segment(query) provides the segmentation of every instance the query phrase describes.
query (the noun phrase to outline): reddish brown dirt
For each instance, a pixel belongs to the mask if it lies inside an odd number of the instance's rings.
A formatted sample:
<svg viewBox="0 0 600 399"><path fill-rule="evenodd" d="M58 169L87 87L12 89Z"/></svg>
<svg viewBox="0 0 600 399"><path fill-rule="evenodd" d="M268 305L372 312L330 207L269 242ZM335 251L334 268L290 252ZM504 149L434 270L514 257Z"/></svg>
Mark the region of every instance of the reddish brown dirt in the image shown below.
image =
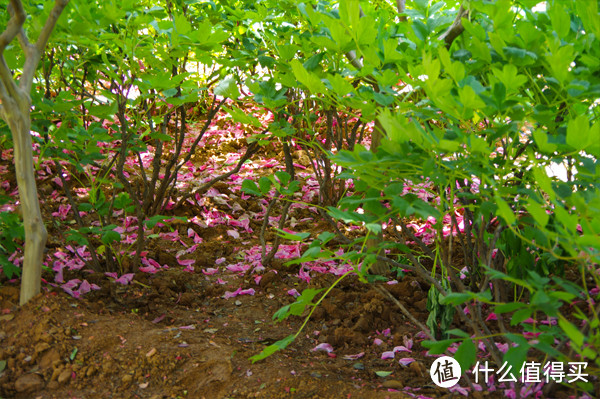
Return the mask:
<svg viewBox="0 0 600 399"><path fill-rule="evenodd" d="M202 276L177 270L152 275L138 274L135 280L139 283L111 292L109 284L79 301L59 291L42 294L22 308L17 309L18 289L13 286L2 287L0 294L2 308L12 310L0 317L1 359L7 360L6 369L0 380L1 397L28 398L243 398L254 397L339 398L344 397L395 398L410 397L400 392L390 392L385 388L420 387L420 394L443 398L448 391L434 388L427 374L426 360L420 360L407 367L400 366L395 360L379 360L380 352L402 343L402 337L416 331L380 295L352 280L343 283L319 309L299 339L284 351L252 365L248 359L267 345L297 330L303 320L298 317L276 324L270 321L271 315L292 298L284 293L291 287L282 267L278 274L268 272L255 296L241 296L226 300L220 297L227 287L213 285ZM424 316L420 303L425 295L418 286L407 282L395 286L394 293L405 293L400 299L419 316ZM375 348L368 333L391 326L397 328L392 333L394 338ZM318 342L330 342L336 349L334 358L311 350ZM365 357L355 360L345 360L342 356L365 352ZM373 373L378 370L393 371L392 375L382 379ZM332 282L322 277L315 285L327 285ZM312 333L316 330L322 331L318 337ZM413 350L421 352L418 343Z"/></svg>

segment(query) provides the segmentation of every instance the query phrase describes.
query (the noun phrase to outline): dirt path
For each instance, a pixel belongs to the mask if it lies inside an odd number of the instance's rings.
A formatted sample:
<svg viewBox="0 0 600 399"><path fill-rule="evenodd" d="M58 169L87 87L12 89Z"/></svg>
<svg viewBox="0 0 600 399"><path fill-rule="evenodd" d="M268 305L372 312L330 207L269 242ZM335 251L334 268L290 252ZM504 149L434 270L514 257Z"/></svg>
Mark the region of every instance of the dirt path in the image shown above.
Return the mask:
<svg viewBox="0 0 600 399"><path fill-rule="evenodd" d="M110 293L111 284L79 301L61 292L46 292L21 309L13 311L18 292L15 287L3 286L0 295L4 315L0 317L1 359L6 359L6 367L0 380L1 397L28 398L243 398L254 397L339 398L343 397L396 398L425 396L444 397L449 391L434 388L428 375L427 359L421 358L419 344L415 343L409 355L419 359L405 367L393 359L381 360L381 353L403 343L415 330L375 292L348 280L317 312L299 339L284 351L254 364L247 359L265 346L292 333L300 326L301 318L295 317L288 322L273 324L269 318L285 299L280 293L299 286L281 272L262 282L255 294L222 299L226 286L219 290L206 289L215 286L204 277L177 270L153 275L141 273L133 280L142 283L118 287L120 292ZM412 300L425 297L417 284L406 281L394 291L409 291L403 302L423 316L421 301ZM330 343L334 349L332 353L311 350L321 342ZM375 370L392 372L385 378L377 377ZM387 390L405 388L412 394ZM380 345L373 344L377 337L382 341ZM115 296L116 302L109 299L109 294ZM320 284L330 283L324 277Z"/></svg>

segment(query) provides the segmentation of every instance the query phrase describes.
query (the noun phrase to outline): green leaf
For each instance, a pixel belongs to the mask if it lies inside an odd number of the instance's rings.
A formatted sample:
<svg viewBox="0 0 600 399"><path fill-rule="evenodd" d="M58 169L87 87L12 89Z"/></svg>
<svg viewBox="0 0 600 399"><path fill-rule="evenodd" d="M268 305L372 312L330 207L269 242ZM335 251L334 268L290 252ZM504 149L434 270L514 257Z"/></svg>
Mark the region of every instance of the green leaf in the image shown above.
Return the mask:
<svg viewBox="0 0 600 399"><path fill-rule="evenodd" d="M569 339L579 348L581 348L584 342L585 337L581 331L570 322L563 317L560 317L558 321L558 325L564 332Z"/></svg>
<svg viewBox="0 0 600 399"><path fill-rule="evenodd" d="M12 279L14 275L15 276L20 276L21 274L21 268L17 267L4 256L0 256L0 265L4 274L8 279Z"/></svg>
<svg viewBox="0 0 600 399"><path fill-rule="evenodd" d="M115 209L124 209L128 207L129 205L133 203L133 202L129 196L129 194L125 192L121 192L115 197L114 206Z"/></svg>
<svg viewBox="0 0 600 399"><path fill-rule="evenodd" d="M144 223L146 227L151 228L155 227L158 223L162 222L166 219L169 219L170 217L162 215L155 215L145 220Z"/></svg>
<svg viewBox="0 0 600 399"><path fill-rule="evenodd" d="M470 368L475 363L476 359L476 354L477 350L473 340L471 338L463 340L461 344L457 350L454 355L454 359L458 361L460 365L462 370L466 370Z"/></svg>
<svg viewBox="0 0 600 399"><path fill-rule="evenodd" d="M242 183L241 190L246 193L258 196L262 196L262 194L257 185L254 181L249 179L245 179Z"/></svg>
<svg viewBox="0 0 600 399"><path fill-rule="evenodd" d="M272 186L272 182L267 177L263 176L259 180L258 184L260 189L260 192L264 195L268 194L271 189Z"/></svg>
<svg viewBox="0 0 600 399"><path fill-rule="evenodd" d="M586 31L594 34L596 38L600 38L600 16L598 12L598 1L582 0L576 0L576 6L577 14L581 19L583 23L584 27Z"/></svg>
<svg viewBox="0 0 600 399"><path fill-rule="evenodd" d="M519 75L516 66L511 64L506 64L508 65L504 65L502 71L496 68L492 68L493 76L500 80L505 87L508 93L516 92L518 88L527 82L527 78L523 75Z"/></svg>
<svg viewBox="0 0 600 399"><path fill-rule="evenodd" d="M459 329L453 329L446 331L446 334L451 335L453 335L464 338L468 338L471 336L465 332Z"/></svg>
<svg viewBox="0 0 600 399"><path fill-rule="evenodd" d="M548 143L548 134L541 129L535 129L533 132L533 136L536 144L541 151L547 154L553 154L557 148L556 144Z"/></svg>
<svg viewBox="0 0 600 399"><path fill-rule="evenodd" d="M317 239L323 243L324 244L331 240L332 239L336 236L334 233L328 232L323 232L317 236Z"/></svg>
<svg viewBox="0 0 600 399"><path fill-rule="evenodd" d="M214 93L227 98L236 99L240 96L239 90L237 86L236 80L232 77L221 80L214 89Z"/></svg>
<svg viewBox="0 0 600 399"><path fill-rule="evenodd" d="M282 186L286 186L290 180L291 179L291 175L288 173L284 171L278 171L274 173L276 177L279 181L279 182Z"/></svg>
<svg viewBox="0 0 600 399"><path fill-rule="evenodd" d="M548 4L550 8L547 12L550 17L551 21L552 27L557 34L561 38L565 38L570 31L571 22L569 13L565 9L563 5L558 2L552 2Z"/></svg>
<svg viewBox="0 0 600 399"><path fill-rule="evenodd" d="M328 75L327 81L330 85L333 91L337 96L342 97L354 91L354 89L352 85L349 81L338 74L333 75Z"/></svg>
<svg viewBox="0 0 600 399"><path fill-rule="evenodd" d="M380 377L384 378L392 374L394 372L390 371L375 371L375 374Z"/></svg>
<svg viewBox="0 0 600 399"><path fill-rule="evenodd" d="M495 202L498 208L498 215L504 219L507 225L511 225L515 223L516 219L514 212L502 198L498 194L494 193Z"/></svg>
<svg viewBox="0 0 600 399"><path fill-rule="evenodd" d="M544 169L540 167L533 168L533 172L535 180L538 185L549 197L550 201L554 201L556 199L556 195L552 186L551 180Z"/></svg>
<svg viewBox="0 0 600 399"><path fill-rule="evenodd" d="M285 338L274 343L265 348L257 355L253 356L248 359L253 363L266 358L278 351L285 349L289 344L293 342L296 336L295 334L291 334Z"/></svg>
<svg viewBox="0 0 600 399"><path fill-rule="evenodd" d="M528 198L526 208L528 212L532 215L534 219L540 227L544 228L548 222L550 217L545 208L540 204L531 198Z"/></svg>
<svg viewBox="0 0 600 399"><path fill-rule="evenodd" d="M512 303L508 303L497 305L495 306L494 311L494 312L499 314L511 312L522 308L526 306L524 303L518 302L510 302Z"/></svg>
<svg viewBox="0 0 600 399"><path fill-rule="evenodd" d="M104 232L101 238L102 243L106 244L104 245L109 245L114 242L122 240L121 239L121 234L113 230L109 230Z"/></svg>
<svg viewBox="0 0 600 399"><path fill-rule="evenodd" d="M528 308L521 309L516 311L513 315L510 322L511 326L514 326L531 317L533 310L528 307Z"/></svg>
<svg viewBox="0 0 600 399"><path fill-rule="evenodd" d="M258 118L243 111L238 108L228 107L224 106L223 109L232 117L234 121L240 123L250 125L254 127L261 128L262 126Z"/></svg>
<svg viewBox="0 0 600 399"><path fill-rule="evenodd" d="M570 120L567 127L566 143L578 151L584 149L588 145L590 137L589 130L590 130L588 117L585 115L580 115L574 119Z"/></svg>
<svg viewBox="0 0 600 399"><path fill-rule="evenodd" d="M519 378L520 371L527 358L527 353L531 346L526 341L516 346L511 346L505 354L504 353L503 361L513 368L510 371L518 380ZM506 376L510 377L510 373Z"/></svg>
<svg viewBox="0 0 600 399"><path fill-rule="evenodd" d="M422 346L429 349L428 352L430 354L443 354L446 350L452 343L460 341L460 339L446 339L448 340L434 341L430 341L428 340L421 343Z"/></svg>
<svg viewBox="0 0 600 399"><path fill-rule="evenodd" d="M69 358L72 362L75 358L78 352L78 348L76 346L72 351L69 357Z"/></svg>
<svg viewBox="0 0 600 399"><path fill-rule="evenodd" d="M302 241L309 237L311 233L293 233L293 234L277 228L274 229L278 232L279 236L285 239L293 241Z"/></svg>
<svg viewBox="0 0 600 399"><path fill-rule="evenodd" d="M311 92L316 93L324 93L327 91L326 88L317 75L311 72L308 72L300 62L299 60L295 59L290 62L293 73L297 80L308 88Z"/></svg>
<svg viewBox="0 0 600 399"><path fill-rule="evenodd" d="M457 292L454 292L447 295L440 300L440 303L446 305L452 305L454 306L462 304L468 301L473 298L476 294L469 292L465 292L461 293Z"/></svg>

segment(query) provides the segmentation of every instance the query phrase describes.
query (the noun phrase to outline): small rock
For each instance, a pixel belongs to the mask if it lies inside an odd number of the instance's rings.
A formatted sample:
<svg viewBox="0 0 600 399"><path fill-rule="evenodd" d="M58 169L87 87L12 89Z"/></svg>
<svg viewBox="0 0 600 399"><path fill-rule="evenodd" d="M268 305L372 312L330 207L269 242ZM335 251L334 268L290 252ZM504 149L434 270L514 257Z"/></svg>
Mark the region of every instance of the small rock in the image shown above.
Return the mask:
<svg viewBox="0 0 600 399"><path fill-rule="evenodd" d="M60 385L59 384L57 381L52 381L48 383L46 387L49 390L53 390L58 389Z"/></svg>
<svg viewBox="0 0 600 399"><path fill-rule="evenodd" d="M58 367L54 369L51 377L51 381L54 381L58 379L58 377L62 372L64 370L63 367Z"/></svg>
<svg viewBox="0 0 600 399"><path fill-rule="evenodd" d="M60 355L56 349L51 349L42 355L42 356L39 363L40 369L44 370L52 366L58 362L60 362Z"/></svg>
<svg viewBox="0 0 600 399"><path fill-rule="evenodd" d="M71 379L71 372L69 369L65 369L59 375L57 380L59 384L61 384L65 383Z"/></svg>
<svg viewBox="0 0 600 399"><path fill-rule="evenodd" d="M183 306L189 306L193 305L195 301L197 296L192 293L186 292L180 295L179 304Z"/></svg>
<svg viewBox="0 0 600 399"><path fill-rule="evenodd" d="M46 342L39 342L41 343L36 344L34 349L35 353L41 353L45 351L50 348L50 345Z"/></svg>
<svg viewBox="0 0 600 399"><path fill-rule="evenodd" d="M132 375L128 374L127 374L122 377L122 383L127 386L131 383L133 379Z"/></svg>
<svg viewBox="0 0 600 399"><path fill-rule="evenodd" d="M385 380L382 385L384 388L401 390L405 387L404 386L402 382L397 380Z"/></svg>
<svg viewBox="0 0 600 399"><path fill-rule="evenodd" d="M90 377L94 375L97 370L96 369L94 366L89 366L89 367L85 373L86 377Z"/></svg>
<svg viewBox="0 0 600 399"><path fill-rule="evenodd" d="M419 361L415 361L408 366L409 369L415 374L422 377L428 374L427 369L424 364Z"/></svg>
<svg viewBox="0 0 600 399"><path fill-rule="evenodd" d="M413 304L415 308L417 308L419 311L424 312L427 310L427 298L423 298L422 300L418 301Z"/></svg>
<svg viewBox="0 0 600 399"><path fill-rule="evenodd" d="M36 374L24 374L17 379L15 383L15 387L16 391L21 393L26 392L31 392L36 391L44 387L44 381L42 377Z"/></svg>

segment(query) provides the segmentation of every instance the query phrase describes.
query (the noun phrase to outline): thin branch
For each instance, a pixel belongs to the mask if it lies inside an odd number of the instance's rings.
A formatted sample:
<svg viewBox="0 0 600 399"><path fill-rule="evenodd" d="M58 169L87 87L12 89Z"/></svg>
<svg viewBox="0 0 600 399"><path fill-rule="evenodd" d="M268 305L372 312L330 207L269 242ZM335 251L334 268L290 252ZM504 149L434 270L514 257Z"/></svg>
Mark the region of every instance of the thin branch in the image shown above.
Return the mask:
<svg viewBox="0 0 600 399"><path fill-rule="evenodd" d="M462 23L462 18L468 17L470 12L467 8L466 10L461 4L461 6L454 21L450 27L439 37L439 40L444 40L447 48L450 48L453 42L464 30Z"/></svg>
<svg viewBox="0 0 600 399"><path fill-rule="evenodd" d="M7 8L11 17L7 24L6 29L0 35L0 81L3 87L0 88L0 98L3 103L8 103L10 97L16 100L20 97L18 87L14 81L12 74L5 61L3 53L6 48L18 34L26 18L26 16L21 2L16 0L11 0L11 4Z"/></svg>
<svg viewBox="0 0 600 399"><path fill-rule="evenodd" d="M52 32L62 12L70 0L56 0L55 4L48 17L35 45L28 45L27 49L22 49L26 52L27 58L23 70L22 76L20 80L20 86L23 91L29 95L33 81L33 77L42 54ZM20 3L18 0L11 0L11 4L13 1Z"/></svg>
<svg viewBox="0 0 600 399"><path fill-rule="evenodd" d="M217 176L190 193L186 194L177 202L176 207L180 206L188 199L197 195L201 195L210 189L214 184L227 178L234 174L239 172L244 163L254 155L259 149L258 142L252 142L248 147L245 153L240 159L237 164L232 170L221 175Z"/></svg>
<svg viewBox="0 0 600 399"><path fill-rule="evenodd" d="M424 325L411 314L398 299L393 296L386 288L380 285L374 284L373 287L384 296L391 300L401 311L405 316L411 320L411 322L421 329L422 332L431 340L435 341L435 337L432 334L429 328Z"/></svg>
<svg viewBox="0 0 600 399"><path fill-rule="evenodd" d="M403 14L405 11L405 6L406 0L396 0L396 2L397 10L399 14Z"/></svg>
<svg viewBox="0 0 600 399"><path fill-rule="evenodd" d="M11 0L10 4L6 7L11 17L4 32L0 36L0 54L1 56L7 45L11 43L13 39L17 36L26 19L26 15L24 9L20 0Z"/></svg>

